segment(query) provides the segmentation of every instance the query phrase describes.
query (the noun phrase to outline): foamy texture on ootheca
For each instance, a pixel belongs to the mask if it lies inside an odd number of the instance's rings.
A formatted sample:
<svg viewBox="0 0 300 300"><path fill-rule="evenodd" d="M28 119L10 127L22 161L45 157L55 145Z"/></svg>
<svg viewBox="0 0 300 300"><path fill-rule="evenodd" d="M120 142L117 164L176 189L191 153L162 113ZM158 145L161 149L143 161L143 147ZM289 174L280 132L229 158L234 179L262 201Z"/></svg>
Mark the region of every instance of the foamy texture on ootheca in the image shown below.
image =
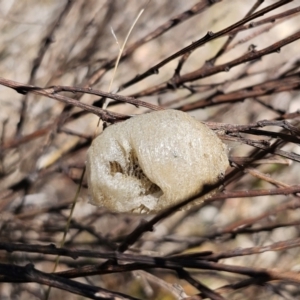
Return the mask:
<svg viewBox="0 0 300 300"><path fill-rule="evenodd" d="M184 112L173 110L165 110L136 116L126 121L110 126L94 140L87 153L87 175L89 191L92 203L98 206L103 206L112 211L121 212L154 213L197 194L202 190L204 185L216 183L223 177L228 166L227 148L213 131Z"/></svg>

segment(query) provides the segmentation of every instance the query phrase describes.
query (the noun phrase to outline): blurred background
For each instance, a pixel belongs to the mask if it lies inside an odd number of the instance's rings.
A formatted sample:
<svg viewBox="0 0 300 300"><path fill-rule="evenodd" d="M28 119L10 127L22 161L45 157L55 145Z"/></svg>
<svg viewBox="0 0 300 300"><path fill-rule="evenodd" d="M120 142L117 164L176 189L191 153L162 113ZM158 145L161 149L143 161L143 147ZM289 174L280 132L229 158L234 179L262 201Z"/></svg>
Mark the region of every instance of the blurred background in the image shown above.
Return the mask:
<svg viewBox="0 0 300 300"><path fill-rule="evenodd" d="M268 143L278 143L277 152L272 150L258 161L242 169L241 175L224 187L226 191L248 191L290 187L299 184L299 125L300 95L299 56L300 42L295 35L300 29L300 9L298 1L259 1L255 0L193 1L82 0L70 1L12 1L0 1L0 73L2 78L43 88L57 85L86 87L131 96L158 106L183 110L214 129L228 146L233 170L252 157L254 149L267 147ZM32 93L22 94L0 84L0 226L1 242L6 245L20 243L27 245L61 245L75 197L76 203L64 245L69 248L108 252L115 251L117 247L144 219L149 220L151 216L113 213L89 204L87 185L85 177L78 198L76 195L86 160L86 152L95 134L100 134L102 126L98 127L99 117L81 109ZM210 251L217 253L252 248L247 255L232 255L217 261L227 265L291 272L296 276L300 266L299 245L299 198L297 193L273 194L256 197L234 197L205 203L188 211L180 211L172 214L156 225L153 231L145 233L126 253L162 257L194 252ZM287 278L256 281L233 286L248 277L234 272L228 273L207 269L186 269L188 274L225 298L210 298L185 278L180 279L174 270L156 268L144 270L142 267L133 271L78 277L76 281L140 299L294 299L300 298L299 278L294 281ZM145 72L174 53L198 40L210 32L216 33L252 14L278 2L287 3L233 29L231 33L212 40L185 55L185 60L175 59L162 66L158 73L133 84L126 84L137 75ZM11 282L1 273L0 299L46 299L48 286L39 283ZM56 256L43 253L9 252L2 244L0 254L1 263L22 266L31 263L42 272L53 272ZM75 260L68 256L60 258L56 272L103 263L104 259L81 257ZM107 109L112 112L127 115L146 113L149 109L111 100ZM87 104L102 107L104 99L94 95L66 92L62 94ZM114 66L121 47L132 25L143 8L144 11L131 32L111 86ZM48 299L84 299L68 291L52 288ZM252 130L262 120L270 121L265 133ZM256 53L283 41L283 47L276 47L267 55ZM190 80L187 75L202 69L202 74ZM283 241L282 247L263 248ZM284 127L284 120L289 121L290 127ZM183 67L176 73L180 60ZM245 61L237 59L249 55ZM294 247L290 246L289 241L294 241ZM226 45L228 38L233 39Z"/></svg>

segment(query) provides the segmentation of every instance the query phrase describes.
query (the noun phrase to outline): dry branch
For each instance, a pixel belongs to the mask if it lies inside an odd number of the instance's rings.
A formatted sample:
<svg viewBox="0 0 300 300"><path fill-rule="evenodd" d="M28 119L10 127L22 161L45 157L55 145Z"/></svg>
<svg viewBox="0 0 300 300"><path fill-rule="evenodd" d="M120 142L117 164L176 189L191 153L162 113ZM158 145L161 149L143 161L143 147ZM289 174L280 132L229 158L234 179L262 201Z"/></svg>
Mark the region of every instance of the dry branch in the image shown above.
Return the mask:
<svg viewBox="0 0 300 300"><path fill-rule="evenodd" d="M265 1L218 1L203 0L196 3L176 1L168 3L119 1L66 1L61 4L47 3L48 16L39 17L45 9L39 4L14 3L8 12L3 9L0 25L2 32L0 52L1 61L0 160L0 257L0 282L5 283L0 291L0 298L7 297L6 289L10 291L10 298L43 297L48 286L59 288L58 297L75 300L84 297L92 299L162 299L166 296L178 299L230 299L236 296L245 299L277 299L277 294L293 299L299 298L300 275L295 267L300 250L300 220L299 150L300 140L299 114L300 63L298 50L300 38L299 3L291 0ZM86 152L95 134L95 129L89 126L92 113L104 121L104 131L108 123L120 122L137 114L171 108L186 111L215 131L228 146L231 166L222 182L205 188L200 194L150 217L112 213L103 208L92 207L88 202L87 182L83 178L82 187L69 228L64 248L59 246L73 204L73 198L85 166ZM140 5L147 9L133 31L132 40L122 54L114 85L116 93L105 93L118 50L108 28L112 27L118 42L122 40ZM178 212L182 207L216 188L221 190L188 211ZM50 164L40 167L39 161L54 154L60 153ZM61 256L58 272L51 271L57 256ZM106 98L112 99L107 109L100 108ZM118 91L130 87L126 95L120 95ZM161 75L147 78L161 70ZM34 10L41 12L33 16Z"/></svg>

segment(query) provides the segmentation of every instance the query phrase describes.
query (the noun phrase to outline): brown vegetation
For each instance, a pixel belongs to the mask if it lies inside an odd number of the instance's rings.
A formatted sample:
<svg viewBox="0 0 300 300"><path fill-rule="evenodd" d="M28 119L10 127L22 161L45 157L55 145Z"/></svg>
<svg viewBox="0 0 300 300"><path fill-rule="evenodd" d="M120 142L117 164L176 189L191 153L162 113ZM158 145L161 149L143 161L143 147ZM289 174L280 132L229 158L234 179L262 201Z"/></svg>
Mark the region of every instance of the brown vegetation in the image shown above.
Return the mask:
<svg viewBox="0 0 300 300"><path fill-rule="evenodd" d="M299 211L300 205L300 151L300 67L300 8L298 0L263 0L139 1L101 0L37 1L1 1L0 26L1 30L0 57L0 122L1 126L0 157L0 283L0 299L78 299L172 299L296 299L300 297L299 283L300 227ZM84 175L86 152L93 138L107 125L127 119L133 115L168 108L178 109L187 112L213 129L230 148L230 167L222 183L224 190L187 211L177 210L218 186L207 186L201 194L151 216L116 214L89 204L86 179ZM134 20L143 7L144 12L135 25L123 52L111 89L109 87L119 50Z"/></svg>

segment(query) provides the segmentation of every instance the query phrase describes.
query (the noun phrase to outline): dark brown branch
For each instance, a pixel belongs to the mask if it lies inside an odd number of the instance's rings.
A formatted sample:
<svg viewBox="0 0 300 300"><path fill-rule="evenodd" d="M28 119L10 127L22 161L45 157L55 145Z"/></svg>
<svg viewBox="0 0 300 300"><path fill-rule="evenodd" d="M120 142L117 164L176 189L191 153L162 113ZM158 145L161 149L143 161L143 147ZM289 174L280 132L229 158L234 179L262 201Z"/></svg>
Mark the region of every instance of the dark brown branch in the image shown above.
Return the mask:
<svg viewBox="0 0 300 300"><path fill-rule="evenodd" d="M288 17L289 16L298 14L300 11L300 6L297 7L289 10L287 10L281 13L273 15L263 19L256 22L252 22L246 25L241 26L231 31L230 34L234 34L241 31L250 29L269 23L273 23L277 20Z"/></svg>
<svg viewBox="0 0 300 300"><path fill-rule="evenodd" d="M201 108L228 103L238 102L249 98L279 93L284 91L288 91L295 90L300 88L300 72L283 78L265 81L265 82L248 87L235 91L225 94L214 96L207 99L202 99L191 104L188 104L177 108L185 111L189 111L195 109ZM300 31L298 35L300 39Z"/></svg>
<svg viewBox="0 0 300 300"><path fill-rule="evenodd" d="M217 260L228 258L240 256L250 255L262 253L270 251L279 251L300 247L300 238L297 238L293 239L277 242L270 245L264 246L259 246L247 248L242 248L234 249L229 251L217 253L206 256L205 259L210 260L219 261Z"/></svg>
<svg viewBox="0 0 300 300"><path fill-rule="evenodd" d="M63 20L71 9L74 2L73 0L68 0L62 10L58 17L53 23L49 30L49 31L42 41L36 58L34 59L29 79L28 84L33 84L38 70L46 53L51 45L55 39L54 35L56 31L57 31ZM22 101L22 105L20 113L20 119L17 128L17 136L19 136L22 130L25 118L26 111L27 107L27 96L26 94Z"/></svg>
<svg viewBox="0 0 300 300"><path fill-rule="evenodd" d="M205 195L208 192L217 188L219 184L213 185L215 186L207 187L202 193L169 208L163 211L149 221L141 223L132 233L128 235L123 243L119 247L119 251L123 252L127 249L129 245L133 244L144 232L153 230L153 226L161 220L176 211L180 208L194 200ZM291 187L279 189L269 189L257 191L235 192L227 192L221 195L213 196L204 202L210 202L223 199L229 198L242 197L246 197L268 195L276 195L283 194L285 195L299 193L300 191L300 186ZM226 176L225 181L235 176L238 172L234 171Z"/></svg>
<svg viewBox="0 0 300 300"><path fill-rule="evenodd" d="M81 102L65 96L54 94L54 90L51 88L45 89L35 86L22 84L11 80L0 78L0 84L6 86L15 90L19 93L31 93L48 97L70 105L77 107L90 112L98 116L103 120L109 122L114 122L128 118L127 116L107 111Z"/></svg>
<svg viewBox="0 0 300 300"><path fill-rule="evenodd" d="M203 284L197 280L196 280L186 271L182 269L178 270L177 269L177 273L179 277L179 278L183 279L190 283L190 284L196 288L201 292L201 296L214 300L224 300L226 299L216 292L210 289Z"/></svg>
<svg viewBox="0 0 300 300"><path fill-rule="evenodd" d="M208 64L213 65L214 65L216 60L225 52L229 45L235 37L237 33L238 32L234 33L231 32L226 41L215 55L214 57L209 59L207 62ZM263 0L257 0L246 15L245 17L248 17L255 12L255 10L265 1Z"/></svg>
<svg viewBox="0 0 300 300"><path fill-rule="evenodd" d="M267 280L287 280L298 283L300 282L300 278L299 274L292 272L278 272L274 270L259 268L252 268L226 265L208 261L204 261L205 257L196 258L196 256L191 258L185 257L182 258L178 257L162 258L164 257L152 257L130 254L115 253L111 252L102 254L104 257L127 261L134 261L134 264L127 264L120 267L125 271L143 268L147 266L154 268L168 268L181 271L184 268L211 270L215 270L246 275L252 277L261 276ZM44 277L44 273L37 271L31 266L26 267L8 266L2 264L0 267L0 274L6 276L27 281L27 280L41 283L55 287L59 287L60 285L66 283L62 280L62 276L67 277L89 276L103 273L105 271L105 267L101 270L98 265L88 266L68 271L56 273L56 275L47 275L50 277ZM262 251L270 251L274 249L279 250L286 245L286 249L296 246L300 242L295 240L288 243L283 242L274 244L274 245L268 248L262 248ZM72 281L66 281L67 285L72 287ZM52 278L55 281L50 284L48 279ZM48 246L36 246L46 248ZM36 275L42 275L38 279Z"/></svg>
<svg viewBox="0 0 300 300"><path fill-rule="evenodd" d="M269 54L278 52L282 47L291 43L299 39L300 37L300 30L294 34L275 43L261 50L249 52L243 55L238 58L223 64L211 67L206 66L197 70L183 75L177 78L173 78L171 83L167 82L161 84L147 89L143 91L133 94L132 97L138 97L150 95L150 94L162 92L169 88L169 85L176 86L180 86L185 83L191 81L204 78L221 72L228 72L231 68L241 64L259 59L264 56ZM252 92L251 98L267 94L261 91ZM294 88L299 88L299 84L296 84ZM287 90L283 85L282 89ZM289 90L293 88L293 86L288 88ZM243 97L246 98L247 94ZM222 98L222 95L218 96ZM188 109L185 106L184 109Z"/></svg>
<svg viewBox="0 0 300 300"><path fill-rule="evenodd" d="M228 33L234 29L254 19L267 13L268 12L273 10L288 3L294 0L281 0L251 15L246 17L230 26L226 28L215 33L209 32L202 38L188 46L175 53L167 58L161 62L152 67L148 70L142 74L135 77L124 84L120 87L120 91L121 90L138 82L142 80L151 75L158 73L159 69L171 61L179 57L184 54L202 46L208 42L220 37ZM177 86L180 82L176 82ZM181 80L181 85L183 82Z"/></svg>
<svg viewBox="0 0 300 300"><path fill-rule="evenodd" d="M0 273L2 276L6 276L6 282L10 282L10 277L12 282L18 280L24 282L34 282L64 290L69 292L75 294L81 295L90 299L110 299L114 300L121 299L125 299L132 300L137 299L120 293L112 292L108 290L102 288L89 285L74 281L69 279L54 275L45 273L40 271L36 270L33 265L29 264L24 267L14 265L0 264Z"/></svg>
<svg viewBox="0 0 300 300"><path fill-rule="evenodd" d="M203 12L208 8L217 3L223 0L216 0L212 1L208 0L201 0L189 9L173 17L165 23L160 26L159 27L131 45L128 46L123 52L121 56L121 60L123 60L131 55L137 49L141 46L150 41L155 39L175 27L194 16ZM106 62L101 68L94 72L89 79L87 84L88 86L93 85L98 82L105 72L113 67L118 57L114 57Z"/></svg>
<svg viewBox="0 0 300 300"><path fill-rule="evenodd" d="M141 106L144 107L148 108L152 110L161 110L165 109L159 106L155 105L130 97L105 92L98 90L93 89L91 88L87 88L68 86L51 86L53 87L45 88L45 90L53 89L53 94L60 93L58 92L65 91L71 92L73 93L78 92L88 94L96 95L112 99L116 101L132 104L137 107Z"/></svg>

